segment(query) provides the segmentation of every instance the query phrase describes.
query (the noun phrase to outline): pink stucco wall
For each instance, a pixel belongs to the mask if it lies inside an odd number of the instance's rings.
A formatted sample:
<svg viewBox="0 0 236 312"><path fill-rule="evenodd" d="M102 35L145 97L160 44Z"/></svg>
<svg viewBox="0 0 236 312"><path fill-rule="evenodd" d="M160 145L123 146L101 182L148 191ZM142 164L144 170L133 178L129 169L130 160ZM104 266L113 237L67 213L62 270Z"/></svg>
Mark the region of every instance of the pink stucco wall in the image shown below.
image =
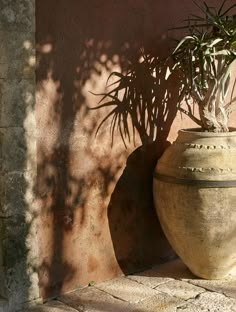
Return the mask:
<svg viewBox="0 0 236 312"><path fill-rule="evenodd" d="M98 99L88 91L102 92L109 73L113 70L122 70L128 61L136 58L140 45L160 56L166 56L169 44L167 29L176 25L192 11L193 1L185 0L180 1L172 0L159 1L155 0L81 0L38 0L36 9L37 35L37 100L36 107L37 115L38 143L37 147L38 165L37 197L41 210L39 229L40 259L40 289L44 298L56 295L92 281L96 282L112 278L117 275L140 270L153 264L168 260L173 254L162 232L152 204L152 172L156 161L170 141L174 139L179 128L191 126L191 122L178 116L175 120L175 101L170 99L170 123L166 125L158 143L144 146L137 139L137 145L130 144L126 150L120 137L116 135L113 149L110 145L109 123L105 125L95 138L96 129L106 111L92 111L88 108L97 104ZM208 1L213 4L222 1Z"/></svg>

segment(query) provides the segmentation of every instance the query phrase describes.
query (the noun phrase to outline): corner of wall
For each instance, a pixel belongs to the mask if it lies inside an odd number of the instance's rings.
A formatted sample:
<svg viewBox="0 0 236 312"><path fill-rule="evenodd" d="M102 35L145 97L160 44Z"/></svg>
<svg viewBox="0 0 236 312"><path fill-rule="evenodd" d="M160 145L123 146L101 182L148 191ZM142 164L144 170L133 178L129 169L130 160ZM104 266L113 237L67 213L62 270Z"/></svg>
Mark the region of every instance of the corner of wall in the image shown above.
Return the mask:
<svg viewBox="0 0 236 312"><path fill-rule="evenodd" d="M37 221L38 211L34 193L36 174L36 127L34 110L35 102L35 0L7 0L0 0L0 86L0 169L1 173L0 184L0 275L1 282L0 295L4 300L4 312L11 312L31 301L39 300L40 296L39 292L37 266L38 257L37 228Z"/></svg>

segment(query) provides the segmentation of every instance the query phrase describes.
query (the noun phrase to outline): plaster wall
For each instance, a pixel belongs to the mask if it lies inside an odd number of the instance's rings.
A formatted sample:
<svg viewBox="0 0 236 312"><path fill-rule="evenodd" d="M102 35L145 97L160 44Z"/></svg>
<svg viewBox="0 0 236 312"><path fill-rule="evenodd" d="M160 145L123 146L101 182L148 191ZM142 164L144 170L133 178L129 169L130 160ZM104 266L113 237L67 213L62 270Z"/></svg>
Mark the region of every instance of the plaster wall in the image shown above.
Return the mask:
<svg viewBox="0 0 236 312"><path fill-rule="evenodd" d="M97 104L98 98L89 92L102 92L110 72L115 70L121 71L126 68L128 61L134 61L139 57L138 50L142 46L162 57L168 52L170 40L168 29L175 26L193 10L193 2L186 0L179 1L133 0L120 1L114 0L67 1L63 0L37 0L36 5L36 43L37 53L36 94L37 154L37 179L36 194L37 204L40 208L40 216L38 232L39 246L39 284L42 297L47 298L87 284L92 281L97 282L111 278L115 276L140 270L151 265L170 260L174 255L163 234L153 208L152 195L152 172L156 162L168 144L173 141L179 128L194 126L189 120L176 115L174 98L175 81L171 81L173 98L169 97L168 123L159 126L160 135L157 143L150 142L144 145L137 137L135 146L131 143L125 148L119 134L115 135L114 144L112 148L108 121L95 138L96 130L107 109L95 111L88 109ZM213 5L222 1L207 1Z"/></svg>

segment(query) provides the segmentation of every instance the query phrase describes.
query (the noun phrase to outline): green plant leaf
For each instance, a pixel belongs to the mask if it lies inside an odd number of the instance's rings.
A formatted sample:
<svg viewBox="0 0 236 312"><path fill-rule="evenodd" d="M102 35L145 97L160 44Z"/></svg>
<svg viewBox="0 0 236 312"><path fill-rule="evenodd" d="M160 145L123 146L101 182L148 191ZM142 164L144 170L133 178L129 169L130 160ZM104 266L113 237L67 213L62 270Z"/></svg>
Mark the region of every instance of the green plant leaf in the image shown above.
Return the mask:
<svg viewBox="0 0 236 312"><path fill-rule="evenodd" d="M227 0L224 0L221 5L218 11L218 15L221 15L222 10Z"/></svg>
<svg viewBox="0 0 236 312"><path fill-rule="evenodd" d="M223 13L222 14L221 16L224 16L229 12L235 7L236 7L236 4L234 4L231 6Z"/></svg>
<svg viewBox="0 0 236 312"><path fill-rule="evenodd" d="M224 41L223 40L222 38L217 38L214 40L213 41L209 46L209 47L213 47L214 46L220 42Z"/></svg>
<svg viewBox="0 0 236 312"><path fill-rule="evenodd" d="M211 55L215 56L219 55L217 56L221 55L223 56L227 56L231 55L231 51L230 51L226 49L218 51L212 53Z"/></svg>
<svg viewBox="0 0 236 312"><path fill-rule="evenodd" d="M176 48L174 50L172 54L173 56L185 42L189 40L194 40L194 37L192 36L185 36L178 44Z"/></svg>

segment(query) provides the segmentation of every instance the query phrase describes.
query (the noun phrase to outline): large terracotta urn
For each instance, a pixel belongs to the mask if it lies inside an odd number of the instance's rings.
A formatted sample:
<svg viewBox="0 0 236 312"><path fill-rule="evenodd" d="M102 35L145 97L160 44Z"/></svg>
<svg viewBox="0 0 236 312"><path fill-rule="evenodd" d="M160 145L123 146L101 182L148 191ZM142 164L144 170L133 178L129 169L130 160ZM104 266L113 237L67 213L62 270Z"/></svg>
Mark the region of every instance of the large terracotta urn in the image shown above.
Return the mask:
<svg viewBox="0 0 236 312"><path fill-rule="evenodd" d="M153 192L155 206L164 232L171 245L182 260L195 275L208 279L220 279L233 272L236 267L236 132L233 128L229 133L218 133L202 132L196 129L180 130L177 139L165 152L157 164L154 174Z"/></svg>

